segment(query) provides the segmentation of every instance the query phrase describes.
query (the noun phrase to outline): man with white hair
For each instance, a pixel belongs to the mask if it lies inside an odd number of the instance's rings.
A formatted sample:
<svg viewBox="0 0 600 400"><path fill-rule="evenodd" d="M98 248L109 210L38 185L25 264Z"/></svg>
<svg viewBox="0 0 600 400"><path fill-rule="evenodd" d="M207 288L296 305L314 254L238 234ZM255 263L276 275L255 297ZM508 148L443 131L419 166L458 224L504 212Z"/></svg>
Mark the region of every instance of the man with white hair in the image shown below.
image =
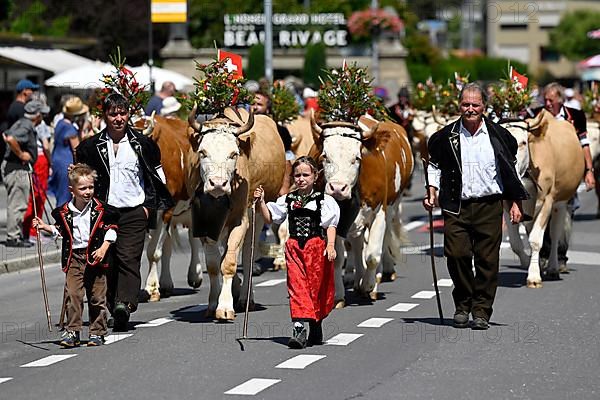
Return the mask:
<svg viewBox="0 0 600 400"><path fill-rule="evenodd" d="M24 216L27 207L30 190L29 174L32 170L32 166L36 161L38 152L37 147L37 134L35 128L42 120L42 114L49 112L49 107L36 99L25 104L24 111L24 116L15 122L4 135L4 139L7 145L3 170L4 181L7 189L7 234L6 247L29 247L34 245L23 239L22 228Z"/></svg>
<svg viewBox="0 0 600 400"><path fill-rule="evenodd" d="M176 92L176 88L174 83L170 81L165 81L162 85L160 91L151 97L144 111L145 111L146 115L150 116L154 110L157 115L160 115L160 112L163 105L163 100L169 97L174 96Z"/></svg>

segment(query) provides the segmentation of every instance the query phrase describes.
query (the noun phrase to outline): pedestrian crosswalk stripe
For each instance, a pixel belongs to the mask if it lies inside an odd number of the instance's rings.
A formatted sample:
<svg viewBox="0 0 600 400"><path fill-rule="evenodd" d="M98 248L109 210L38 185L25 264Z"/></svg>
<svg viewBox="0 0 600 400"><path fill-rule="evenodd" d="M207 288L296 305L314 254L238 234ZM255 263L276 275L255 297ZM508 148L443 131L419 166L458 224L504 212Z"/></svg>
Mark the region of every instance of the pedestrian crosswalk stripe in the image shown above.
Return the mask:
<svg viewBox="0 0 600 400"><path fill-rule="evenodd" d="M3 377L5 378L0 378L0 384L3 383L7 382L13 379L12 377Z"/></svg>
<svg viewBox="0 0 600 400"><path fill-rule="evenodd" d="M155 327L160 326L173 321L173 319L171 318L159 318L154 320L153 320L146 323L136 325L135 328L150 327Z"/></svg>
<svg viewBox="0 0 600 400"><path fill-rule="evenodd" d="M51 365L59 362L77 356L77 354L70 354L66 355L54 355L48 356L38 360L19 366L23 368L36 367L43 367Z"/></svg>
<svg viewBox="0 0 600 400"><path fill-rule="evenodd" d="M268 287L275 286L281 283L286 282L286 279L272 279L260 283L255 286L258 287Z"/></svg>
<svg viewBox="0 0 600 400"><path fill-rule="evenodd" d="M435 297L436 293L435 291L430 291L424 290L426 291L421 291L414 294L411 298L422 299L430 299L434 297Z"/></svg>
<svg viewBox="0 0 600 400"><path fill-rule="evenodd" d="M426 224L426 222L424 221L412 221L405 224L404 227L407 230L405 231L410 231L418 228Z"/></svg>
<svg viewBox="0 0 600 400"><path fill-rule="evenodd" d="M401 302L387 309L386 311L397 312L406 312L418 306L420 304L412 303L403 303Z"/></svg>
<svg viewBox="0 0 600 400"><path fill-rule="evenodd" d="M275 385L281 381L280 379L271 379L257 378L253 378L225 392L225 394L236 395L255 395L271 386Z"/></svg>
<svg viewBox="0 0 600 400"><path fill-rule="evenodd" d="M304 355L299 355L285 361L277 365L275 368L288 369L304 369L309 365L313 363L326 357L325 355L311 355L308 354Z"/></svg>
<svg viewBox="0 0 600 400"><path fill-rule="evenodd" d="M207 308L207 304L200 304L198 305L189 307L178 312L185 313L192 313L205 311Z"/></svg>
<svg viewBox="0 0 600 400"><path fill-rule="evenodd" d="M105 344L111 344L128 338L134 335L132 334L122 334L116 333L118 334L113 334L106 336L105 340Z"/></svg>
<svg viewBox="0 0 600 400"><path fill-rule="evenodd" d="M453 282L452 279L444 278L443 279L439 279L437 284L438 284L439 287L451 287L453 286ZM432 285L433 287L433 284Z"/></svg>
<svg viewBox="0 0 600 400"><path fill-rule="evenodd" d="M357 327L376 328L378 328L389 322L393 320L393 318L371 318L364 321L357 325Z"/></svg>
<svg viewBox="0 0 600 400"><path fill-rule="evenodd" d="M363 336L363 334L341 333L331 338L324 343L327 345L346 346L349 344L362 336Z"/></svg>

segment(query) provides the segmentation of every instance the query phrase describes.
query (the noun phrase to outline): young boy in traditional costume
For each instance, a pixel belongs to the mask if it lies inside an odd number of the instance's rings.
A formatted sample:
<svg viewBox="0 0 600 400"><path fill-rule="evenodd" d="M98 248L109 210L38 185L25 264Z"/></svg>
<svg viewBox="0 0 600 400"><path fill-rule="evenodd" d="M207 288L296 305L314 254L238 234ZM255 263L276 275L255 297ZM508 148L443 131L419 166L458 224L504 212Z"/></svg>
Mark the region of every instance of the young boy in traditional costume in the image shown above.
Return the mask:
<svg viewBox="0 0 600 400"><path fill-rule="evenodd" d="M67 305L66 309L67 319L67 327L60 343L65 348L77 347L80 343L80 334L82 330L83 298L85 293L88 300L89 324L89 337L88 346L98 346L104 344L104 337L107 332L106 276L108 265L105 259L109 247L117 238L115 223L119 215L113 209L94 197L94 181L97 173L86 164L76 164L68 171L69 189L74 197L71 201L53 210L52 215L57 223L53 226L46 224L39 218L34 219L33 226L56 236L62 236L62 267L66 275Z"/></svg>
<svg viewBox="0 0 600 400"><path fill-rule="evenodd" d="M291 348L301 349L307 346L307 334L305 322L309 323L308 343L312 345L323 344L322 321L333 308L335 291L333 262L336 256L335 247L336 227L339 220L340 210L335 200L330 196L313 189L318 170L315 161L309 157L299 157L292 166L292 177L297 190L280 197L274 202L265 203L263 188L258 186L253 195L259 200L259 209L267 224L274 222L279 224L289 217L290 238L285 245L285 252L287 268L287 283L290 302L291 317L294 324L292 336L287 344Z"/></svg>

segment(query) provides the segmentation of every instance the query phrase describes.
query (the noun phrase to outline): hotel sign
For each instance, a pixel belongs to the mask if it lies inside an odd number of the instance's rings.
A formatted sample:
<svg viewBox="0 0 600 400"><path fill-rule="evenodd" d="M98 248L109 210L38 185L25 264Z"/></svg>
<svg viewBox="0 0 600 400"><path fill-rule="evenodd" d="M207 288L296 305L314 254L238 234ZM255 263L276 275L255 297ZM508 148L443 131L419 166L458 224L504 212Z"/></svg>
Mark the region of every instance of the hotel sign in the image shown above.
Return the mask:
<svg viewBox="0 0 600 400"><path fill-rule="evenodd" d="M310 44L323 42L327 47L344 47L348 45L346 19L343 13L332 13L306 14L273 14L272 22L273 30L273 46L281 48L302 48ZM224 19L225 30L224 35L224 46L230 48L247 48L259 43L264 43L265 37L264 27L265 23L264 14L225 14Z"/></svg>

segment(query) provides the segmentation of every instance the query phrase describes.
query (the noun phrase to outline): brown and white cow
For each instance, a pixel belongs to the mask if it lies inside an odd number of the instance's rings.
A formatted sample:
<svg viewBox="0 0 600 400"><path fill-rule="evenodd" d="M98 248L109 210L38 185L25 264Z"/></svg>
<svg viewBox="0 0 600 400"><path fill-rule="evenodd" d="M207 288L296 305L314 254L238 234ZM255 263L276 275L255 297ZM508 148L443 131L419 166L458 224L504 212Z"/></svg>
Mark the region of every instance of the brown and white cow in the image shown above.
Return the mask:
<svg viewBox="0 0 600 400"><path fill-rule="evenodd" d="M539 260L539 253L549 218L552 212L552 221L550 225L550 231L551 237L559 238L565 217L567 201L575 194L584 172L584 161L581 146L572 124L568 122L557 120L543 108L536 117L527 120L529 127L528 146L530 157L530 173L537 187L533 220L533 226L529 235L529 242L531 249L527 281L527 287L536 288L542 287ZM557 253L558 241L553 239L550 256L548 261L547 274L548 278L557 278L559 273Z"/></svg>
<svg viewBox="0 0 600 400"><path fill-rule="evenodd" d="M190 194L194 196L192 211L194 234L202 240L210 282L210 291L207 315L214 315L219 320L233 320L235 316L233 293L233 282L236 275L238 256L242 250L243 278L246 283L251 271L249 228L249 209L252 205L254 189L260 185L264 188L266 201L275 200L281 185L285 168L285 157L283 144L272 119L262 115L253 116L242 109L226 109L224 114L201 124L194 121L191 113L189 121L195 131L190 139L193 149L191 160L190 182L193 190ZM260 232L263 222L257 213L255 229L256 237ZM240 301L246 302L246 284L240 289ZM222 286L218 274L222 273ZM220 251L221 246L225 250L223 255Z"/></svg>
<svg viewBox="0 0 600 400"><path fill-rule="evenodd" d="M202 280L201 247L199 239L192 237L191 220L191 213L189 205L190 198L186 178L189 174L189 154L191 147L189 140L189 124L185 121L178 119L169 119L159 116L151 118L150 127L145 130L161 149L161 162L166 179L166 185L176 204L175 208L158 214L158 227L150 231L150 238L146 251L149 267L148 275L144 289L147 293L150 301L160 301L161 293L167 297L173 290L173 282L170 271L170 260L172 249L172 236L177 234L176 226L180 224L189 227L188 235L191 249L191 257L187 277L188 284L194 288L200 287ZM158 262L161 262L160 280L158 276Z"/></svg>
<svg viewBox="0 0 600 400"><path fill-rule="evenodd" d="M590 151L593 162L594 174L596 182L595 190L598 202L597 205L596 218L600 218L600 114L596 113L587 122L587 135L590 142Z"/></svg>
<svg viewBox="0 0 600 400"><path fill-rule="evenodd" d="M393 257L387 260L393 265L398 260L400 245L400 207L401 193L408 183L414 167L414 161L406 133L400 125L390 122L379 122L369 117L362 117L359 126L344 122L325 123L321 127L312 121L315 145L310 153L322 164L325 192L335 198L340 204L350 201L356 196L360 210L356 217L341 204L342 213L338 229L346 217L343 213L350 212L353 223L346 238L350 242L356 267L354 282L355 291L369 296L374 301L377 297L377 286L376 271L381 261L386 261L383 254L390 250ZM345 298L342 271L343 260L339 256L335 264L336 308L342 306ZM338 254L344 254L344 246L342 236L336 242L336 250ZM384 265L384 271L391 267Z"/></svg>

